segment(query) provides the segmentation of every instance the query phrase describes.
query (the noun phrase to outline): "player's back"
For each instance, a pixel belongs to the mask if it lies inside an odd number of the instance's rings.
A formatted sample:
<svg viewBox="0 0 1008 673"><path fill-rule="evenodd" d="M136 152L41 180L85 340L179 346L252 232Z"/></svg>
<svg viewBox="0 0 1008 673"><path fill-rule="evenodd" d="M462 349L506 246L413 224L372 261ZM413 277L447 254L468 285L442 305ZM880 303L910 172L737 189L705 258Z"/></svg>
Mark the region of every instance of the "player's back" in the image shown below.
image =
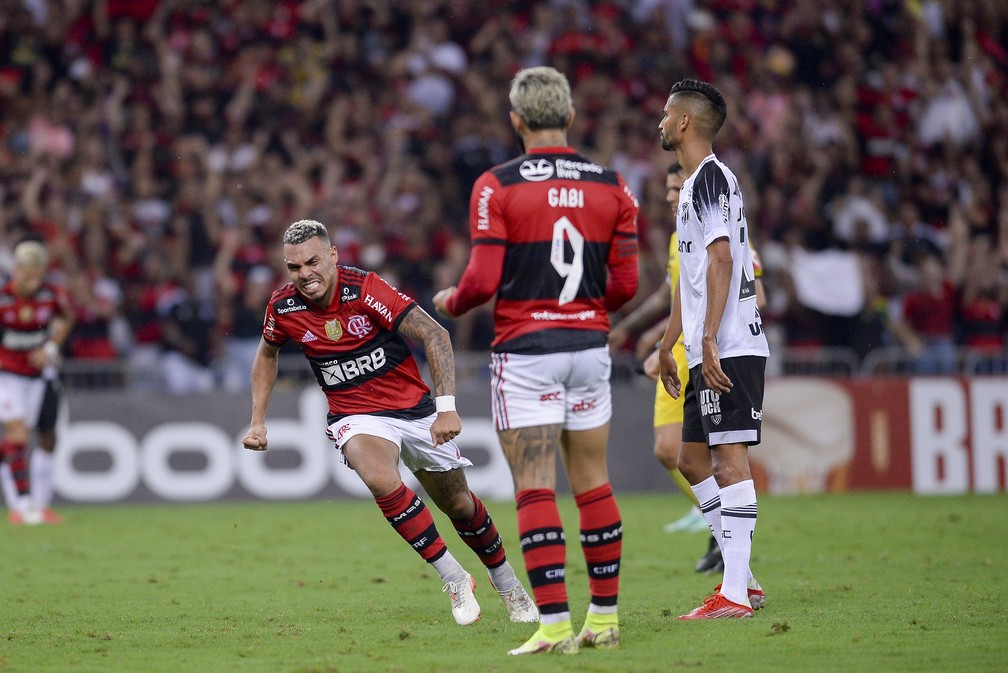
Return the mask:
<svg viewBox="0 0 1008 673"><path fill-rule="evenodd" d="M602 166L566 147L540 149L498 166L490 171L498 192L487 196L487 208L492 198L495 216L503 223L503 231L492 232L505 237L506 252L495 311L496 334L495 349L517 351L526 349L514 340L541 330L572 330L605 333L610 325L602 302L606 294L607 268L615 246L636 246L636 202L617 172ZM573 336L575 342L605 343L596 336ZM557 345L557 350L570 350L578 344ZM537 344L531 350L550 350L548 345Z"/></svg>

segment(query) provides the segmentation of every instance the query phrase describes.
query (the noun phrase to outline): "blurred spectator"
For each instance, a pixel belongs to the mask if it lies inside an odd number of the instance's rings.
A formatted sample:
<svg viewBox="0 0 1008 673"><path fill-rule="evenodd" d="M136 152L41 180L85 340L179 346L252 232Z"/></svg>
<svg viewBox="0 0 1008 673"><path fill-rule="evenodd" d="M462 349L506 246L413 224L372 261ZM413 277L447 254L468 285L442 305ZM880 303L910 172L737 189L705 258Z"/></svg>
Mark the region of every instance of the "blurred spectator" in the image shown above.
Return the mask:
<svg viewBox="0 0 1008 673"><path fill-rule="evenodd" d="M216 355L216 341L214 331L216 324L212 305L200 300L193 292L193 276L184 276L174 288L161 297L157 308L161 327L161 364L164 381L170 394L179 395L209 392L214 386L215 380L212 365Z"/></svg>
<svg viewBox="0 0 1008 673"><path fill-rule="evenodd" d="M278 286L277 276L271 268L260 265L249 270L242 285L224 310L224 315L218 319L225 324L224 331L223 356L221 364L221 381L224 389L230 392L243 392L251 389L251 366L262 335L265 306L271 294Z"/></svg>
<svg viewBox="0 0 1008 673"><path fill-rule="evenodd" d="M232 234L241 242L228 269L240 280L257 264L282 269L273 252L286 223L308 217L328 221L343 262L390 271L421 300L467 242L468 189L476 175L519 151L497 94L521 66L552 64L571 78L577 115L570 136L590 157L620 167L641 200L641 284L644 290L660 285L669 224L663 216L664 174L649 113L665 103L667 82L691 75L711 80L724 92L731 110L717 152L736 166L756 244L781 250L849 248L882 289L865 297L870 315L899 314L906 295L917 290L916 260L923 251L950 259L953 211L966 221L970 240L990 242L989 275L948 278L958 305L953 344L1003 343L1008 325L987 300L1008 289L1008 2L897 2L685 0L538 0L531 2L432 0L415 3L239 0L215 3L186 0L87 3L10 0L0 16L0 243L30 236L45 239L70 275L101 273L121 290L132 337L123 341L137 385L158 371L163 317L153 308L176 289L173 279L194 275L192 290L200 305L227 304L217 282L216 260ZM785 265L767 281L777 328L787 344L810 342L801 304L788 304L793 279ZM478 318L454 328L466 349L486 349L489 339ZM859 353L872 343L896 341L894 322L878 334L850 337Z"/></svg>
<svg viewBox="0 0 1008 673"><path fill-rule="evenodd" d="M897 335L915 359L914 372L922 374L947 374L953 371L955 364L955 354L953 336L955 309L955 289L947 278L943 261L936 255L924 252L917 261L920 287L903 297L901 315L894 325Z"/></svg>

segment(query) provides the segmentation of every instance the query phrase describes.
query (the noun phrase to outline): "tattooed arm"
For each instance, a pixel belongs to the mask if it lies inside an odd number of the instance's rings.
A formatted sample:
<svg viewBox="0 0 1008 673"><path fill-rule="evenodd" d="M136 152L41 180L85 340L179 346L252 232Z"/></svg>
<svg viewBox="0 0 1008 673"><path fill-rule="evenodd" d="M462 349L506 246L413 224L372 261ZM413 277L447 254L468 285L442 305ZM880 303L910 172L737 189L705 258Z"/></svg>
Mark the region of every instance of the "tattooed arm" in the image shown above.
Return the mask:
<svg viewBox="0 0 1008 673"><path fill-rule="evenodd" d="M447 330L436 322L419 306L415 305L399 323L398 332L406 338L423 343L430 370L436 396L455 396L455 366L451 343ZM461 420L455 411L440 412L431 428L432 439L435 445L447 442L459 434L461 429Z"/></svg>

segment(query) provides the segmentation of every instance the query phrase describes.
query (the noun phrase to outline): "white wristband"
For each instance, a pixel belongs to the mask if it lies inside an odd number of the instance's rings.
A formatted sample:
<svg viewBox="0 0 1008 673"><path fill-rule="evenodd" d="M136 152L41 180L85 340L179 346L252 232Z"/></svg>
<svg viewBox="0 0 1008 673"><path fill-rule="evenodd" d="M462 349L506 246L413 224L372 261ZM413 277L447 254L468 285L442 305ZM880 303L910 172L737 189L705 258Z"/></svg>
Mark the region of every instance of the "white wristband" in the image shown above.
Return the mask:
<svg viewBox="0 0 1008 673"><path fill-rule="evenodd" d="M46 342L43 346L43 351L47 358L51 361L57 359L60 353L59 345L51 340Z"/></svg>
<svg viewBox="0 0 1008 673"><path fill-rule="evenodd" d="M435 404L437 413L440 413L452 411L456 411L455 399L455 395L444 395L435 397Z"/></svg>

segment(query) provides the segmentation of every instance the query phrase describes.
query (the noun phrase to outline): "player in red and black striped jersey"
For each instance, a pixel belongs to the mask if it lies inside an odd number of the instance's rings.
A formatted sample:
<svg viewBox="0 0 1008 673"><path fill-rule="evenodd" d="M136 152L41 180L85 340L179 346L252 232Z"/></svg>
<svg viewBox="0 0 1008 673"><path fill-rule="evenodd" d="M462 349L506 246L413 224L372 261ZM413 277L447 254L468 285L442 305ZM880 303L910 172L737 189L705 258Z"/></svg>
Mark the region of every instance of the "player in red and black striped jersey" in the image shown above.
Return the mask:
<svg viewBox="0 0 1008 673"><path fill-rule="evenodd" d="M45 280L49 262L49 253L41 242L28 240L20 243L14 248L14 265L11 279L0 287L0 421L3 425L3 435L0 441L0 457L10 470L16 494L8 520L15 525L25 524L54 523L59 518L30 497L30 471L51 475L51 456L41 451L30 457L29 438L37 423L46 387L42 371L58 362L61 347L73 326L73 313L64 289ZM30 467L37 460L39 465Z"/></svg>
<svg viewBox="0 0 1008 673"><path fill-rule="evenodd" d="M519 531L531 586L542 615L540 630L511 654L576 651L580 646L615 647L619 644L617 600L622 528L605 463L611 407L608 311L616 310L634 295L638 281L636 218L639 204L619 174L582 155L567 145L566 130L575 118L567 79L553 68L529 68L518 73L510 86L511 122L527 152L486 172L475 182L470 201L471 258L458 286L440 291L433 300L439 312L456 317L496 296L491 374L493 415L515 485ZM564 536L556 502L555 452L561 451L580 514L582 547L589 571L590 604L584 627L574 636L566 594Z"/></svg>
<svg viewBox="0 0 1008 673"><path fill-rule="evenodd" d="M450 519L461 538L480 558L512 621L536 621L539 613L509 564L498 532L483 503L469 489L462 469L473 464L462 456L454 440L462 428L454 403L454 360L447 332L409 297L397 291L376 274L337 264L338 256L322 223L303 219L291 225L284 236L284 258L291 282L273 293L266 310L263 334L252 368L252 418L242 445L251 450L267 449L266 410L276 378L280 348L291 339L300 344L329 403L328 431L348 466L355 470L369 489L389 523L438 573L451 600L453 616L461 626L480 619L480 608L474 596L474 580L448 550L422 500L401 481L398 465L400 457L438 506ZM423 342L437 396L433 401L404 338Z"/></svg>

